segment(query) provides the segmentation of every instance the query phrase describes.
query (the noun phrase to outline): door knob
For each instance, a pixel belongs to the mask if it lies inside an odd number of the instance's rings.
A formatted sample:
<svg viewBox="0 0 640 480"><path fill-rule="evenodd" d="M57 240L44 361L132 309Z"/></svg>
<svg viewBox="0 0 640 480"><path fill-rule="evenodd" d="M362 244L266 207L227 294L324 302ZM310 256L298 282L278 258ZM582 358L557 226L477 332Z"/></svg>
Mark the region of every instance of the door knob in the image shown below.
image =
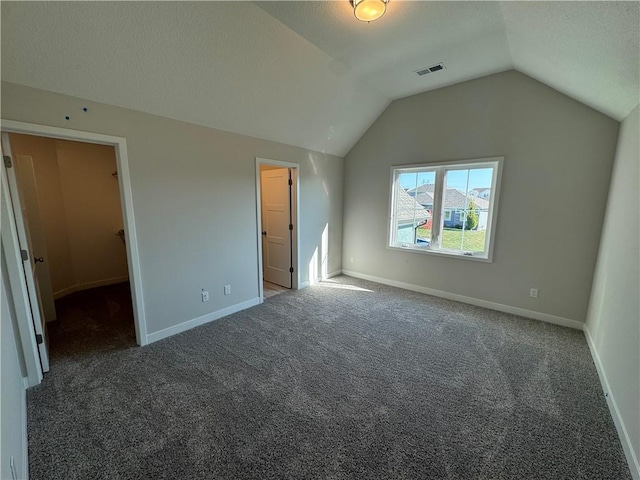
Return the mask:
<svg viewBox="0 0 640 480"><path fill-rule="evenodd" d="M42 257L34 257L34 263L38 263L39 262L43 263L44 262L44 258Z"/></svg>
<svg viewBox="0 0 640 480"><path fill-rule="evenodd" d="M263 231L261 232L263 236L266 236L267 234L267 232L265 231Z"/></svg>

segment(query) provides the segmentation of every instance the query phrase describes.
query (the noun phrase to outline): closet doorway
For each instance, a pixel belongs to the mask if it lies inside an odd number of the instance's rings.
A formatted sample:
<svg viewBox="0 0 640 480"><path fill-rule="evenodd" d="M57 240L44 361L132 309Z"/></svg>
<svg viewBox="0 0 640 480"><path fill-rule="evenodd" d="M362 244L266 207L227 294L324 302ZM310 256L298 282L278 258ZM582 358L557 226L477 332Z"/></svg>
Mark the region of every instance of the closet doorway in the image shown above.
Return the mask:
<svg viewBox="0 0 640 480"><path fill-rule="evenodd" d="M74 354L91 349L101 350L147 344L140 294L136 294L139 283L139 263L132 215L131 194L124 139L14 122L13 128L2 123L2 141L4 164L3 176L7 179L8 192L3 195L3 210L10 211L15 230L16 242L7 241L9 233L3 228L3 248L7 257L7 248L19 249L23 268L8 268L13 297L26 304L32 325L18 326L24 347L23 336L33 334L41 372L49 370L49 347L58 354ZM29 384L38 383L33 378L41 375L29 371ZM22 289L26 295L21 297L14 293ZM49 340L58 344L49 346ZM46 135L38 135L40 129Z"/></svg>

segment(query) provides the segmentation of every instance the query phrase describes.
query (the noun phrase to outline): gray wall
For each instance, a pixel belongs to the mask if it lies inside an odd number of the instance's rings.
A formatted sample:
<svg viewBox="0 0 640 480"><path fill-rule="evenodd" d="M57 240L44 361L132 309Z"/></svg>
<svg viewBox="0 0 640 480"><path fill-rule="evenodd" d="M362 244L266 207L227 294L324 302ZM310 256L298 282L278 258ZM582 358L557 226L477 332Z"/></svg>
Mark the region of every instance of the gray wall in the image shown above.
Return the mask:
<svg viewBox="0 0 640 480"><path fill-rule="evenodd" d="M640 478L640 470L637 463L640 458L640 234L640 204L640 107L636 107L623 122L621 127L597 265L594 277L592 295L586 326L602 370L608 382L610 397L614 401L636 457L636 478Z"/></svg>
<svg viewBox="0 0 640 480"><path fill-rule="evenodd" d="M2 82L2 118L125 137L128 151L148 334L256 298L258 294L258 276L256 226L255 156L300 164L300 258L302 280L307 279L309 263L316 248L321 245L323 230L329 224L329 272L341 269L341 229L343 160L338 157L212 129L112 106L85 101L76 98ZM210 291L211 301L201 303L200 294L202 288ZM232 295L224 296L222 287L227 284L232 284ZM83 106L88 106L88 114L81 111ZM71 115L71 121L64 121L65 115Z"/></svg>
<svg viewBox="0 0 640 480"><path fill-rule="evenodd" d="M365 134L345 158L343 269L367 275L584 322L598 247L619 123L516 71L510 71L394 101ZM391 165L478 158L504 155L504 162L493 264L386 249ZM528 297L531 286L539 289L539 299Z"/></svg>

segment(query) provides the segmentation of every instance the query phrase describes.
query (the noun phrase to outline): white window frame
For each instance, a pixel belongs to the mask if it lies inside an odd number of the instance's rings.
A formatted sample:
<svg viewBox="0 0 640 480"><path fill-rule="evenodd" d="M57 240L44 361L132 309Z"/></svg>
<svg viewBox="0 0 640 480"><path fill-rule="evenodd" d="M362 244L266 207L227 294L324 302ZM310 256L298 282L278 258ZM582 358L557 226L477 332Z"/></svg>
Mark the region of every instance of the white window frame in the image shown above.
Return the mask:
<svg viewBox="0 0 640 480"><path fill-rule="evenodd" d="M395 165L390 168L390 187L387 248L392 250L450 257L488 263L493 262L493 258L501 179L504 157L491 157L448 162L427 163L408 165ZM446 171L491 167L496 169L492 179L487 222L485 248L484 252L465 252L440 248L440 237L442 232L444 219L442 205L445 177ZM432 238L430 245L416 244L397 246L395 240L395 209L398 175L403 172L412 170L418 171L429 170L435 171L434 203L432 213Z"/></svg>

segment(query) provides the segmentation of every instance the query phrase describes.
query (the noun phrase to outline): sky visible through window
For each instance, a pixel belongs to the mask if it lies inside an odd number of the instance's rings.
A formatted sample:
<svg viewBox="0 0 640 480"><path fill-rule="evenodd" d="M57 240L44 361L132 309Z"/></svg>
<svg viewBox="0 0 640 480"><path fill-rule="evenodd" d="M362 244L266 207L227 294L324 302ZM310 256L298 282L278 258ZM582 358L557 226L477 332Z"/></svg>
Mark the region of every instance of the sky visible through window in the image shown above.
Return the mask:
<svg viewBox="0 0 640 480"><path fill-rule="evenodd" d="M490 188L492 179L493 170L490 168L480 168L482 169L458 170L452 170L447 172L447 187L457 189L463 192L467 192L467 179L468 181L468 189L471 190L477 188ZM411 189L427 184L432 184L436 181L434 172L404 172L399 177L400 185L406 189Z"/></svg>

